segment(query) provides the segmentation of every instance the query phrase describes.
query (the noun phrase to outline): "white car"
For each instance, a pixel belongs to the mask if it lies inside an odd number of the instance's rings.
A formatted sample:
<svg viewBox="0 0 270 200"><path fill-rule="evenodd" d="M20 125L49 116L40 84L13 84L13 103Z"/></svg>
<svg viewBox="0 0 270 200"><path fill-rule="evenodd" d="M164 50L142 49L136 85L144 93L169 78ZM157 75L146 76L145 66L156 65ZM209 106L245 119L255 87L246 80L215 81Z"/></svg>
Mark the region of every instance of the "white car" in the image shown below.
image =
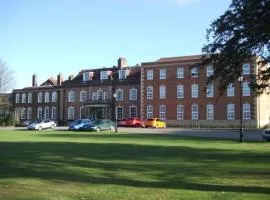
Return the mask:
<svg viewBox="0 0 270 200"><path fill-rule="evenodd" d="M265 129L262 134L263 139L265 140L270 141L270 129Z"/></svg>
<svg viewBox="0 0 270 200"><path fill-rule="evenodd" d="M50 128L54 129L52 128L56 127L56 123L54 121L47 119L45 120L36 120L30 124L28 125L28 129L31 130L41 130Z"/></svg>

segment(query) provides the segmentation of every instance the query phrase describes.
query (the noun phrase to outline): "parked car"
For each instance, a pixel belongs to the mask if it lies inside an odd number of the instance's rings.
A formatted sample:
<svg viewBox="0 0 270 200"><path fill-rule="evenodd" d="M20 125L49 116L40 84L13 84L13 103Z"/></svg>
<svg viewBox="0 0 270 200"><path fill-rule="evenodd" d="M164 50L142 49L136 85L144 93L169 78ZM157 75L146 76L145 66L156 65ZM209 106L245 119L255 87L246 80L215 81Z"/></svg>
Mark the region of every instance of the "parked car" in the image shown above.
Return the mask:
<svg viewBox="0 0 270 200"><path fill-rule="evenodd" d="M52 129L56 126L56 123L53 121L49 119L44 119L46 120L36 120L30 124L28 125L28 129L31 130L41 130L49 128L53 128Z"/></svg>
<svg viewBox="0 0 270 200"><path fill-rule="evenodd" d="M85 125L83 128L83 130L97 131L98 132L104 130L111 130L111 131L115 129L115 125L113 121L107 119L103 119L101 120L96 120L91 124Z"/></svg>
<svg viewBox="0 0 270 200"><path fill-rule="evenodd" d="M92 123L93 122L89 119L78 119L74 121L69 125L68 129L71 130L82 130L85 125L88 125Z"/></svg>
<svg viewBox="0 0 270 200"><path fill-rule="evenodd" d="M265 129L262 134L263 139L265 140L270 141L270 129Z"/></svg>
<svg viewBox="0 0 270 200"><path fill-rule="evenodd" d="M144 122L139 118L128 118L126 121L126 126L131 127L144 127Z"/></svg>
<svg viewBox="0 0 270 200"><path fill-rule="evenodd" d="M125 127L127 124L127 119L122 119L118 121L117 124L118 127Z"/></svg>
<svg viewBox="0 0 270 200"><path fill-rule="evenodd" d="M161 120L158 118L153 118L146 120L145 125L145 127L161 128L166 128L166 122L162 120Z"/></svg>

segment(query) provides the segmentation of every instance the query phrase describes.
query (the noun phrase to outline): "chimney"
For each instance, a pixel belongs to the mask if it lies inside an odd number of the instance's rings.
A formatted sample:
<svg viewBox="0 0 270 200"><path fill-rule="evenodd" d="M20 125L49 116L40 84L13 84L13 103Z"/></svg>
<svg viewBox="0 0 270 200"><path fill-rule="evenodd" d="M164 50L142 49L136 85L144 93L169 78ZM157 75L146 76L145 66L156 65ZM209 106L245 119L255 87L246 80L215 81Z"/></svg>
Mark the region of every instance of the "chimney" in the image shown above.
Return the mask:
<svg viewBox="0 0 270 200"><path fill-rule="evenodd" d="M37 85L37 77L35 73L32 77L32 87L36 87Z"/></svg>
<svg viewBox="0 0 270 200"><path fill-rule="evenodd" d="M73 75L70 75L68 78L69 82L70 81L73 79Z"/></svg>
<svg viewBox="0 0 270 200"><path fill-rule="evenodd" d="M125 58L121 57L119 57L118 62L118 68L121 69L124 67L127 67L127 60Z"/></svg>
<svg viewBox="0 0 270 200"><path fill-rule="evenodd" d="M60 72L57 76L57 85L60 85L58 86L62 85L63 80L63 76Z"/></svg>

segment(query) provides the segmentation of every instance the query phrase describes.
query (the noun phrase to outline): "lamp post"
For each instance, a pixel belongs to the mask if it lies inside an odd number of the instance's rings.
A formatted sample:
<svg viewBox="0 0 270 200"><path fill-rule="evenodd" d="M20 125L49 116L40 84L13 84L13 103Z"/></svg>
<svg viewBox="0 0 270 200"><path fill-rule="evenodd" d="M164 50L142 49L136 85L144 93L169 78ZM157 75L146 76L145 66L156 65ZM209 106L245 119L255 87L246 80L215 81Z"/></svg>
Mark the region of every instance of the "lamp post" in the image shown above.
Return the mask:
<svg viewBox="0 0 270 200"><path fill-rule="evenodd" d="M114 109L113 107L115 115L114 117L115 123L115 133L119 132L118 131L117 126L117 116L116 103L115 104L116 100L116 93L113 94L114 102L114 107L113 105Z"/></svg>
<svg viewBox="0 0 270 200"><path fill-rule="evenodd" d="M243 141L243 116L242 112L243 114L242 108L243 110L242 103L242 88L243 76L241 76L238 78L240 90L240 109L239 107L240 111L240 135L239 142L242 143Z"/></svg>

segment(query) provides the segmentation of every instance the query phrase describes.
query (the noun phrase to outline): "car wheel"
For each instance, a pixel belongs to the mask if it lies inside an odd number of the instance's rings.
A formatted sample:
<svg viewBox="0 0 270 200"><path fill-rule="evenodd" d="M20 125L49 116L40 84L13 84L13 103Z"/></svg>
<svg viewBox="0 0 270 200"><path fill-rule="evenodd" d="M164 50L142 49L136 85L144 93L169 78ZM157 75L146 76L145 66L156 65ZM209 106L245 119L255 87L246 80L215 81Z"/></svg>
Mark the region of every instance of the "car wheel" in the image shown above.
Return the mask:
<svg viewBox="0 0 270 200"><path fill-rule="evenodd" d="M38 126L38 130L41 131L42 129L41 125L39 128Z"/></svg>
<svg viewBox="0 0 270 200"><path fill-rule="evenodd" d="M52 123L51 128L52 129L54 129L54 125Z"/></svg>
<svg viewBox="0 0 270 200"><path fill-rule="evenodd" d="M166 125L164 125L163 128L166 128Z"/></svg>
<svg viewBox="0 0 270 200"><path fill-rule="evenodd" d="M114 127L112 125L110 128L110 131L113 131L114 129Z"/></svg>

